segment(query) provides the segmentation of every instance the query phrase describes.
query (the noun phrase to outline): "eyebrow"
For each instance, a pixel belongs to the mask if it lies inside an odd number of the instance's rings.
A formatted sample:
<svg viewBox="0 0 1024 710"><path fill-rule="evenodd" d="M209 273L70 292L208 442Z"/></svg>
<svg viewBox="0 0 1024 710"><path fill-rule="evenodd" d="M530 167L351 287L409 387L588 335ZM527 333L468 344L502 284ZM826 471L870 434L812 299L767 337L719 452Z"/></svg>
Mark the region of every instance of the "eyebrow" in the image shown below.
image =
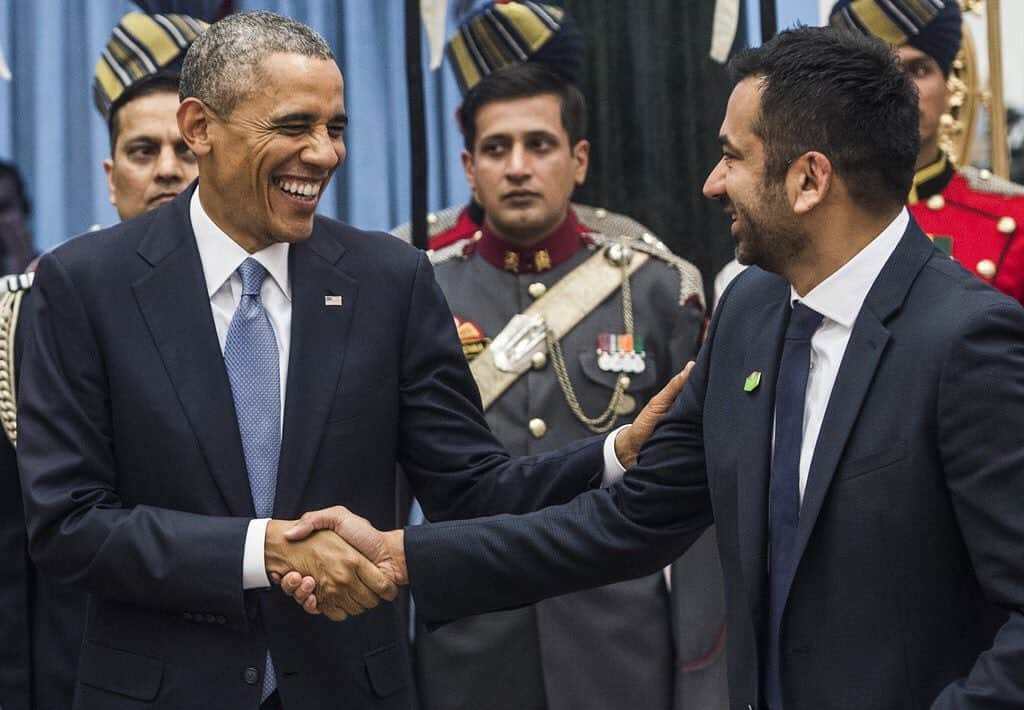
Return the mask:
<svg viewBox="0 0 1024 710"><path fill-rule="evenodd" d="M718 135L718 141L724 149L726 148L734 152L739 153L739 151L736 146L732 143L726 134L723 133Z"/></svg>
<svg viewBox="0 0 1024 710"><path fill-rule="evenodd" d="M316 121L317 117L314 113L308 112L295 112L279 116L271 119L273 124L298 123L312 123ZM347 126L350 121L346 113L338 113L327 122L332 124L341 123Z"/></svg>

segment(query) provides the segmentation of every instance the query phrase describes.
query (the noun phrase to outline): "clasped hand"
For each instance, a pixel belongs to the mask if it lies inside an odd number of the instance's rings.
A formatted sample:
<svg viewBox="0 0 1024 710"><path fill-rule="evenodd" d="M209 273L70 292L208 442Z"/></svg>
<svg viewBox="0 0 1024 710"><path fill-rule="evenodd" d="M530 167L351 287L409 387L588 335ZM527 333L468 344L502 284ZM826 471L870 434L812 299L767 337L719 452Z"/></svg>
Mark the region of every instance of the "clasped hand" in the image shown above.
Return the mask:
<svg viewBox="0 0 1024 710"><path fill-rule="evenodd" d="M291 596L310 614L323 614L335 622L375 607L382 600L392 601L397 595L399 586L407 583L403 546L403 532L399 530L383 533L377 530L365 519L340 506L307 513L298 521L271 520L267 528L265 547L266 568L271 580Z"/></svg>

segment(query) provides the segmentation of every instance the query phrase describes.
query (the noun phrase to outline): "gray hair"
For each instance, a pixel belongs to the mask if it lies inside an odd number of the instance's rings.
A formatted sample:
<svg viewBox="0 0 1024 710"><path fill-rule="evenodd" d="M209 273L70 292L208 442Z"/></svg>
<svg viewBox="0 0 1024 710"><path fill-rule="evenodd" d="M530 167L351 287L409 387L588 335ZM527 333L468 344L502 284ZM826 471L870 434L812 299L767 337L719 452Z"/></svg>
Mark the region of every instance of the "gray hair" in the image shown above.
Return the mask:
<svg viewBox="0 0 1024 710"><path fill-rule="evenodd" d="M196 97L223 117L229 116L243 98L254 92L260 80L260 65L265 58L274 53L296 54L327 60L335 58L331 48L320 34L306 25L292 19L271 12L251 12L230 15L213 24L193 42L184 59L180 76L179 98Z"/></svg>

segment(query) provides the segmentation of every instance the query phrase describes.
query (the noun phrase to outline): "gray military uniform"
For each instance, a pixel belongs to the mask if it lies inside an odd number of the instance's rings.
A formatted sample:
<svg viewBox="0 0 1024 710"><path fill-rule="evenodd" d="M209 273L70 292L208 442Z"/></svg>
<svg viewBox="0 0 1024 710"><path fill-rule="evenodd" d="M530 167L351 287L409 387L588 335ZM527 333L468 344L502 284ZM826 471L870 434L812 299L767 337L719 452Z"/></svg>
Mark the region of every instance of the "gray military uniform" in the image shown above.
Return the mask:
<svg viewBox="0 0 1024 710"><path fill-rule="evenodd" d="M679 563L687 573L678 579L671 599L662 573L549 600L528 608L464 619L429 634L420 627L415 645L420 693L425 710L633 710L703 710L727 707L724 653L724 602L717 550L710 532ZM616 425L629 423L635 414L699 349L704 313L700 275L691 264L673 255L640 224L619 215L575 204L578 219L592 232L604 231L562 263L539 273L514 273L498 268L468 248L465 240L433 253L436 277L456 317L474 324L488 340L498 334L510 319L601 248L609 235L632 237L629 243L653 256L630 279L636 335L643 337L647 363L644 372L631 375L626 393L635 400L635 410L616 421ZM592 434L571 410L549 362L524 374L485 412L490 427L514 456L547 451ZM623 333L622 289L617 289L560 340L567 372L583 411L593 417L607 407L619 374L599 369L596 352L598 333ZM458 208L434 216L431 229L437 234L455 222Z"/></svg>

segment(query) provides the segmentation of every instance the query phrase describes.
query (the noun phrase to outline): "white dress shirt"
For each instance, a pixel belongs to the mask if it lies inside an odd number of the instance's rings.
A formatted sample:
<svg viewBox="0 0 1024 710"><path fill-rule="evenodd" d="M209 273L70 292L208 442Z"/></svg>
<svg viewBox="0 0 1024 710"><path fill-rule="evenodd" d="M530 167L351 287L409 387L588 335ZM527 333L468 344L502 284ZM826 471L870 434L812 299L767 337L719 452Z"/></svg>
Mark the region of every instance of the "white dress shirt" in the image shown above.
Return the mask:
<svg viewBox="0 0 1024 710"><path fill-rule="evenodd" d="M802 501L807 482L811 461L831 393L856 320L868 293L885 264L896 248L909 222L909 212L904 208L884 230L849 261L801 298L791 287L791 303L799 302L825 316L811 339L811 362L805 398L803 421L803 434L799 466L799 494Z"/></svg>
<svg viewBox="0 0 1024 710"><path fill-rule="evenodd" d="M290 340L291 316L291 293L288 269L288 243L279 243L250 254L214 224L201 205L198 188L191 197L190 215L206 283L220 348L223 353L229 326L241 298L242 285L237 269L245 259L251 257L264 266L268 274L261 287L261 300L270 320L278 344L280 371L280 421L283 426L283 410L285 400ZM265 570L264 549L265 532L268 519L252 520L247 530L243 558L243 589L268 587L269 583Z"/></svg>

